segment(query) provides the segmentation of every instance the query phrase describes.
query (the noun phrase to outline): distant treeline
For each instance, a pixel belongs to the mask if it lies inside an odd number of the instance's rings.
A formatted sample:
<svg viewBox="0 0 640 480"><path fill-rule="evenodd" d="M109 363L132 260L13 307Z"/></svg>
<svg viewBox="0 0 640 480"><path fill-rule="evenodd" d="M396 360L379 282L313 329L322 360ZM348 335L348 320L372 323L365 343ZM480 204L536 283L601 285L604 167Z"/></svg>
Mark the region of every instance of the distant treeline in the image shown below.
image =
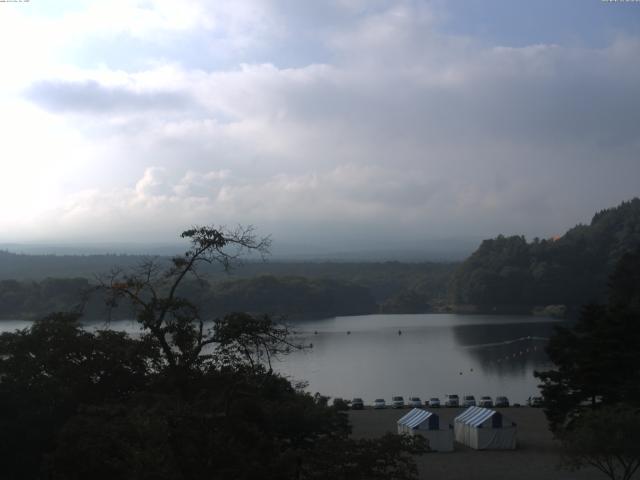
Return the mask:
<svg viewBox="0 0 640 480"><path fill-rule="evenodd" d="M640 246L640 199L635 198L616 207L599 212L594 216L590 225L578 225L559 238L527 242L523 236L506 237L501 235L494 239L484 241L480 246L456 271L450 286L449 302L456 305L471 305L479 311L505 311L527 307L560 304L573 308L595 301L600 303L606 299L607 279L619 259L627 252L632 251Z"/></svg>
<svg viewBox="0 0 640 480"><path fill-rule="evenodd" d="M222 315L229 312L243 311L258 314L263 313L287 317L292 319L308 317L320 318L338 315L353 315L375 313L378 307L368 288L343 281L327 279L310 279L302 277L288 277L260 276L253 278L236 280L215 284L202 293L201 304L209 311L217 315Z"/></svg>
<svg viewBox="0 0 640 480"><path fill-rule="evenodd" d="M294 271L306 265L308 276L283 275L260 275L249 277L230 276L227 280L213 279L185 282L179 294L197 304L207 315L218 316L233 311L269 314L294 320L298 319L386 312L426 312L443 304L446 296L446 285L455 266L447 264L292 264ZM106 319L107 309L99 291L95 291L96 281L84 278L48 278L41 280L0 280L0 319L37 318L53 311L75 311L82 308L88 320ZM129 314L125 305L111 312L112 318L126 318ZM285 265L279 263L278 268L286 272Z"/></svg>
<svg viewBox="0 0 640 480"><path fill-rule="evenodd" d="M84 295L89 289L90 285L88 280L83 278L67 279L57 279L50 278L40 281L0 280L0 318L5 319L39 318L51 312L66 311L75 311L80 309L83 302Z"/></svg>

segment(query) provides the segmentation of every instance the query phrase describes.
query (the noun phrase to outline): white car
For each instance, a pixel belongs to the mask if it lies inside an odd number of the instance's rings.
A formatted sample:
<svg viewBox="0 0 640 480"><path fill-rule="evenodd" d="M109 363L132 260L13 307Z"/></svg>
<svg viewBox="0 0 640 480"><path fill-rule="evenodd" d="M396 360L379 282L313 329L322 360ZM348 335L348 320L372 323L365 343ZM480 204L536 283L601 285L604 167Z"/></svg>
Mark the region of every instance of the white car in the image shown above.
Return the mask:
<svg viewBox="0 0 640 480"><path fill-rule="evenodd" d="M395 396L393 397L392 398L392 408L404 408L405 406L404 400L402 396Z"/></svg>
<svg viewBox="0 0 640 480"><path fill-rule="evenodd" d="M385 409L386 407L386 403L384 399L376 399L373 404L373 408L376 409Z"/></svg>
<svg viewBox="0 0 640 480"><path fill-rule="evenodd" d="M415 408L420 408L422 405L421 399L418 397L410 397L408 403L410 407Z"/></svg>
<svg viewBox="0 0 640 480"><path fill-rule="evenodd" d="M433 408L440 408L441 405L440 400L438 397L431 397L428 402L428 406L432 407Z"/></svg>
<svg viewBox="0 0 640 480"><path fill-rule="evenodd" d="M458 395L454 394L447 394L445 398L445 407L459 407L459 399Z"/></svg>
<svg viewBox="0 0 640 480"><path fill-rule="evenodd" d="M491 397L487 396L482 396L479 402L479 406L481 407L488 408L492 408L493 406L493 401Z"/></svg>
<svg viewBox="0 0 640 480"><path fill-rule="evenodd" d="M474 396L472 395L465 395L463 398L463 407L469 407L476 406L476 401Z"/></svg>
<svg viewBox="0 0 640 480"><path fill-rule="evenodd" d="M543 403L543 398L539 396L532 396L534 397L529 397L527 401L528 406L533 407L542 407Z"/></svg>

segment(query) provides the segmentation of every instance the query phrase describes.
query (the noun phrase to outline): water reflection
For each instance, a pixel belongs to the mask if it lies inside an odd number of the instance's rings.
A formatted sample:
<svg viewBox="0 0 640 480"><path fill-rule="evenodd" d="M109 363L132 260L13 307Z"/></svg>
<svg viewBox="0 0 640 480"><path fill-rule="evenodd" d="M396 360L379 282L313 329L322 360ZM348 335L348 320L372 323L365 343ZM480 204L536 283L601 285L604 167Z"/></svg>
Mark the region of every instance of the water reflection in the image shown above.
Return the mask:
<svg viewBox="0 0 640 480"><path fill-rule="evenodd" d="M476 360L486 372L501 375L509 375L518 374L548 366L548 359L544 350L549 337L553 334L554 323L546 322L530 322L528 323L480 325L460 325L451 327L457 344L467 349L468 354Z"/></svg>

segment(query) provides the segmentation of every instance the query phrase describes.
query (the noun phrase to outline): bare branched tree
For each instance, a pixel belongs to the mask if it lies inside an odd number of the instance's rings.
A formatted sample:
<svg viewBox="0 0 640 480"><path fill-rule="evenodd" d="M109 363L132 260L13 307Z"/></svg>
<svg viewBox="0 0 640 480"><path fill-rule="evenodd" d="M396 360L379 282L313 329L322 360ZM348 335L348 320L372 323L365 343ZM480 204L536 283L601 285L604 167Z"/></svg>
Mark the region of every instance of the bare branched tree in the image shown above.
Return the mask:
<svg viewBox="0 0 640 480"><path fill-rule="evenodd" d="M220 265L227 272L245 255L255 252L263 258L268 254L271 242L270 237L258 237L252 226L245 227L241 226L232 229L197 226L183 232L181 237L189 240L190 248L182 255L173 257L168 266L155 259L146 260L132 270L117 269L100 279L100 287L106 291L108 307L114 308L123 300L131 305L141 327L159 343L167 363L172 368L191 368L208 357L201 355L206 346L216 341L213 331L213 321L208 329L198 308L179 294L179 288L188 276L199 278L198 267L203 263Z"/></svg>
<svg viewBox="0 0 640 480"><path fill-rule="evenodd" d="M272 359L288 353L293 349L300 349L305 347L292 343L289 339L291 333L287 327L275 325L269 316L257 317L243 313L232 313L215 321L214 330L214 339L218 346L215 353L215 357L219 365L234 367L238 365L248 365L251 370L255 372L264 367L268 368L268 373L272 372Z"/></svg>

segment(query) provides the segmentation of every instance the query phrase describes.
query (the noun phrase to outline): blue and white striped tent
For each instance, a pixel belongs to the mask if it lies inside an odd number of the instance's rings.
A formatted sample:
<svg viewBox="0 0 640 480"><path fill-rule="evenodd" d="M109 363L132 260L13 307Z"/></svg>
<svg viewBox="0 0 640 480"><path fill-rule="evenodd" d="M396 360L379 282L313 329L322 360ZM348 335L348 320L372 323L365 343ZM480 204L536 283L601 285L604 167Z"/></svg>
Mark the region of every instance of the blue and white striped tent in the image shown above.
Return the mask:
<svg viewBox="0 0 640 480"><path fill-rule="evenodd" d="M399 430L402 426L404 431L398 433L408 433L409 430L419 429L428 430L435 430L439 429L439 420L438 416L432 412L417 408L412 409L412 410L397 421Z"/></svg>
<svg viewBox="0 0 640 480"><path fill-rule="evenodd" d="M398 434L419 435L425 437L428 441L430 449L436 451L453 451L453 432L449 424L445 429L440 429L440 423L438 415L430 411L414 408L409 412L397 421L397 426Z"/></svg>
<svg viewBox="0 0 640 480"><path fill-rule="evenodd" d="M478 407L470 407L454 418L454 432L456 441L475 449L516 449L516 434L517 432L515 423L505 419L501 413L494 410Z"/></svg>

